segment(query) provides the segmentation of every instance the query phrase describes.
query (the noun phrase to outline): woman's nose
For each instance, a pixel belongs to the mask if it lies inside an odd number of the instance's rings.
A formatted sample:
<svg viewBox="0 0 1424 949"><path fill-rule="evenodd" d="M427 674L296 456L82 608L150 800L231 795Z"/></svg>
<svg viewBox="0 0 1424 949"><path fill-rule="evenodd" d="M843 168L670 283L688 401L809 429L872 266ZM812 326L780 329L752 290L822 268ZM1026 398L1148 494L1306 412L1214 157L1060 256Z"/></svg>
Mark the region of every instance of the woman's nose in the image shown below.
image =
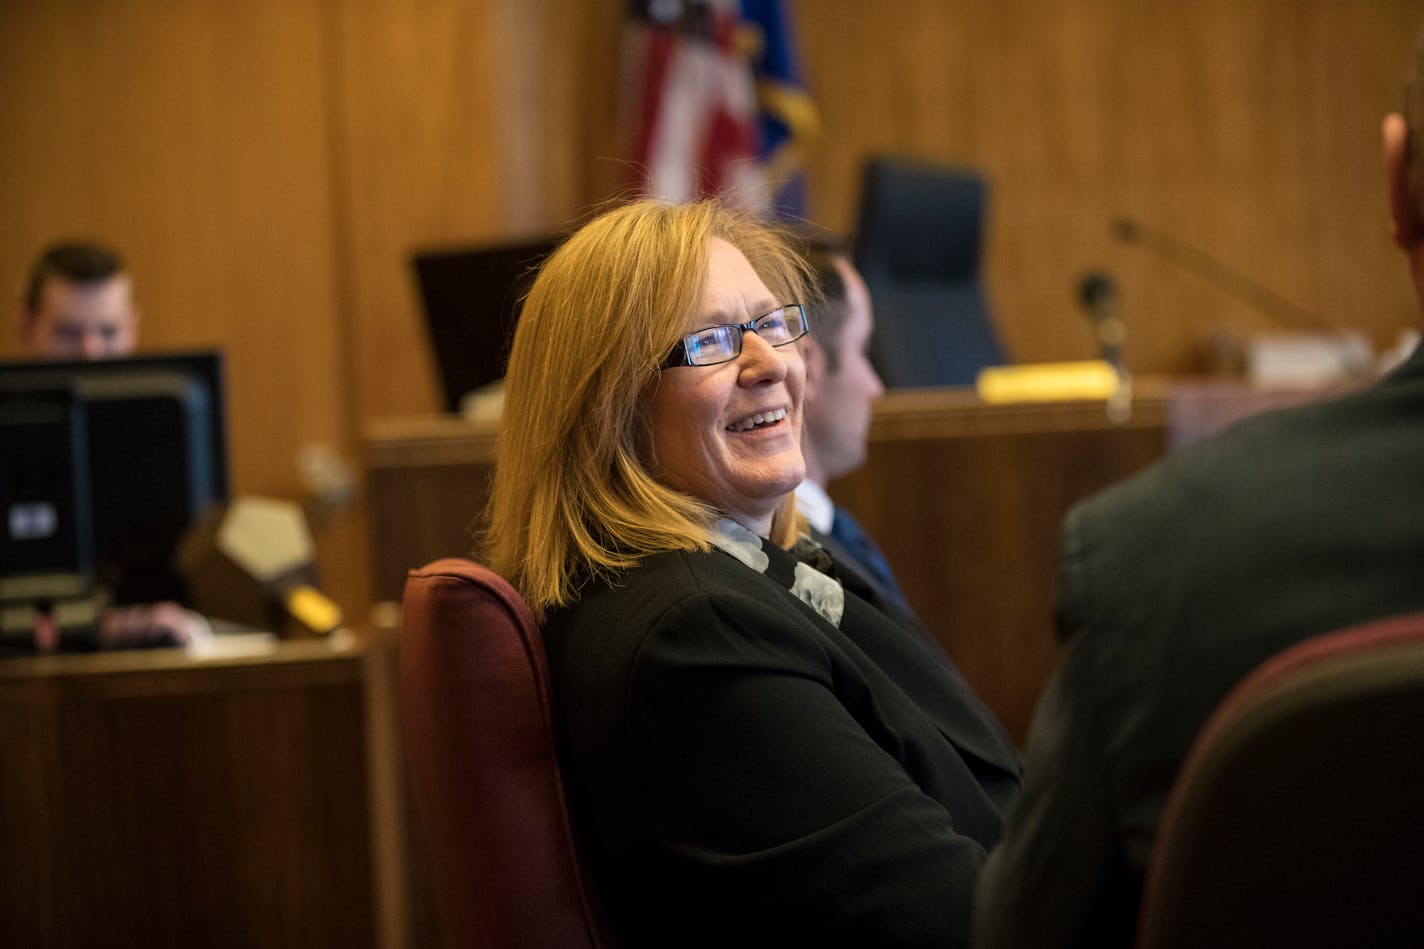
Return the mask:
<svg viewBox="0 0 1424 949"><path fill-rule="evenodd" d="M741 371L740 381L746 386L766 382L780 382L786 375L788 370L787 361L788 355L796 350L794 346L775 347L754 332L744 332L740 357Z"/></svg>

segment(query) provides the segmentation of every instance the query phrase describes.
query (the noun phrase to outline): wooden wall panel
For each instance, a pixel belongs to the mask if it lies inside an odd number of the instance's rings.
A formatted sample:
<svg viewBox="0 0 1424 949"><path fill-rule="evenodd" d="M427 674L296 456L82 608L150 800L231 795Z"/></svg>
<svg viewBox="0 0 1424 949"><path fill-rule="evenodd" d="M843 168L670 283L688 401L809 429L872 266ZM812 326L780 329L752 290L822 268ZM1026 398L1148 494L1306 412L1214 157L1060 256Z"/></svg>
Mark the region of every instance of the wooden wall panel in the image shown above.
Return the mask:
<svg viewBox="0 0 1424 949"><path fill-rule="evenodd" d="M1006 343L1020 361L1089 356L1092 340L1073 300L1077 279L1089 267L1105 267L1119 277L1129 334L1128 357L1138 371L1190 371L1204 339L1220 329L1243 334L1272 328L1272 320L1152 253L1111 240L1108 221L1123 214L1217 255L1306 309L1389 342L1414 316L1410 288L1385 232L1377 122L1396 103L1403 66L1424 12L1420 2L1347 3L1340 0L1212 0L1188 5L1162 0L1013 0L955 3L909 0L869 12L853 0L819 0L797 4L806 72L823 114L826 142L811 164L812 214L842 232L853 227L860 163L872 153L902 153L971 165L984 170L993 187L988 244L988 282Z"/></svg>
<svg viewBox="0 0 1424 949"><path fill-rule="evenodd" d="M391 638L388 634L332 645L308 641L285 644L270 653L202 660L169 651L15 659L0 666L0 809L0 944L31 949L120 946L177 947L313 946L388 949L432 943L414 941L416 920L406 910L428 910L426 893L407 892L403 849L409 842L401 749L387 733L394 715Z"/></svg>
<svg viewBox="0 0 1424 949"><path fill-rule="evenodd" d="M616 118L622 4L581 0L500 0L493 5L496 14L490 49L498 67L498 125L502 154L505 227L517 234L569 228L588 208L616 191L624 176Z"/></svg>
<svg viewBox="0 0 1424 949"><path fill-rule="evenodd" d="M562 230L595 198L587 182L601 165L599 137L608 135L608 123L595 120L611 112L618 6L566 0L448 0L419 4L346 0L337 5L339 66L334 85L339 126L334 154L341 186L341 234L356 380L356 418L369 418L436 410L441 403L409 258L415 248L470 245Z"/></svg>
<svg viewBox="0 0 1424 949"><path fill-rule="evenodd" d="M337 4L338 69L333 82L333 102L339 125L332 153L341 183L342 230L336 236L345 266L351 351L358 384L352 394L356 414L433 408L439 404L409 256L416 247L491 237L500 232L500 182L488 16L483 4L444 2L420 4L354 1Z"/></svg>

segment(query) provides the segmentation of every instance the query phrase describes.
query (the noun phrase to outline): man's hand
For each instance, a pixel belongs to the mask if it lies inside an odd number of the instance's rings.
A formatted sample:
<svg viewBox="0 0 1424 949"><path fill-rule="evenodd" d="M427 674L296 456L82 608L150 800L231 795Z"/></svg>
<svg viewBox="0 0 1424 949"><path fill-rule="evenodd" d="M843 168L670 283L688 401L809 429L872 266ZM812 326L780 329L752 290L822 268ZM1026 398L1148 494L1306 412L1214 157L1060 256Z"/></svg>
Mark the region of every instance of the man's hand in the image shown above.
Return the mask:
<svg viewBox="0 0 1424 949"><path fill-rule="evenodd" d="M105 611L100 628L100 644L102 649L118 649L173 646L182 648L211 637L211 631L204 617L183 608L177 603L165 601L160 603L114 607Z"/></svg>

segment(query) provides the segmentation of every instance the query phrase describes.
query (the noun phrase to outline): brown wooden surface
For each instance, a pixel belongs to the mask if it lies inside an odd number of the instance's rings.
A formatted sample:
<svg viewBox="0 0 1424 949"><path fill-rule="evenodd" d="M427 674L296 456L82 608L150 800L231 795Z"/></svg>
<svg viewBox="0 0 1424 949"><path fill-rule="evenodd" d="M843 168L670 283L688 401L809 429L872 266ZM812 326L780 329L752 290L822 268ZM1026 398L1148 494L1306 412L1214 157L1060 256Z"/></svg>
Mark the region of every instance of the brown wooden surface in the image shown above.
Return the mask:
<svg viewBox="0 0 1424 949"><path fill-rule="evenodd" d="M1167 442L1163 388L1148 381L1137 384L1142 394L1126 427L1109 425L1101 402L991 406L964 390L893 391L875 405L868 465L832 486L833 495L852 510L881 544L918 612L1018 740L1024 736L1031 710L1055 657L1050 608L1060 520L1070 504L1162 455ZM495 448L490 431L454 417L393 419L368 426L365 449L366 474L371 492L378 595L397 600L406 570L440 556L468 554L474 545L468 528L482 506Z"/></svg>
<svg viewBox="0 0 1424 949"><path fill-rule="evenodd" d="M313 641L284 643L260 655L192 660L175 650L15 659L0 662L0 936L0 945L20 947L399 947L409 944L404 791L392 700L389 633L336 645Z"/></svg>
<svg viewBox="0 0 1424 949"><path fill-rule="evenodd" d="M1074 291L1085 269L1106 268L1117 278L1134 372L1178 374L1202 370L1200 359L1213 333L1240 335L1279 328L1270 315L1145 248L1121 244L1110 235L1110 221L1120 214L1207 251L1308 311L1386 341L1417 319L1409 280L1387 232L1379 141L1380 118L1399 105L1403 70L1424 16L1420 0L1204 0L1186 4L1165 0L902 0L881 12L854 0L814 0L797 4L806 72L822 113L826 140L812 161L809 185L813 218L844 233L854 227L860 164L871 153L909 154L979 168L991 184L985 264L991 304L1010 357L1023 363L1090 356L1093 341L1075 314Z"/></svg>
<svg viewBox="0 0 1424 949"><path fill-rule="evenodd" d="M364 446L364 473L370 498L376 599L399 603L407 571L444 556L472 556L478 541L474 529L487 497L495 452L494 430L489 426L476 426L457 416L434 416L384 420L368 424Z"/></svg>

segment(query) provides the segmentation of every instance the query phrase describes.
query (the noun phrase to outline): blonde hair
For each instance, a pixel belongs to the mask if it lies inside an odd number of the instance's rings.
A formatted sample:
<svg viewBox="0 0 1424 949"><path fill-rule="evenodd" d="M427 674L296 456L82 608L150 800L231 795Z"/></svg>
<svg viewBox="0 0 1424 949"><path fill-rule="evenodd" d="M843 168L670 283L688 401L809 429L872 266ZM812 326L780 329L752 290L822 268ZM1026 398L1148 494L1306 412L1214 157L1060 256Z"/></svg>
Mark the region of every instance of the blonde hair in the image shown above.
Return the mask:
<svg viewBox="0 0 1424 949"><path fill-rule="evenodd" d="M489 566L512 582L538 617L575 601L582 583L631 567L642 557L661 551L707 549L714 511L704 502L656 481L647 465L645 404L666 356L685 331L707 280L709 239L719 237L739 248L771 292L782 302L800 302L807 282L806 266L777 229L713 202L677 205L646 199L604 213L581 228L548 258L525 300L510 355L483 554ZM788 547L803 526L790 494L773 521L773 540Z"/></svg>

